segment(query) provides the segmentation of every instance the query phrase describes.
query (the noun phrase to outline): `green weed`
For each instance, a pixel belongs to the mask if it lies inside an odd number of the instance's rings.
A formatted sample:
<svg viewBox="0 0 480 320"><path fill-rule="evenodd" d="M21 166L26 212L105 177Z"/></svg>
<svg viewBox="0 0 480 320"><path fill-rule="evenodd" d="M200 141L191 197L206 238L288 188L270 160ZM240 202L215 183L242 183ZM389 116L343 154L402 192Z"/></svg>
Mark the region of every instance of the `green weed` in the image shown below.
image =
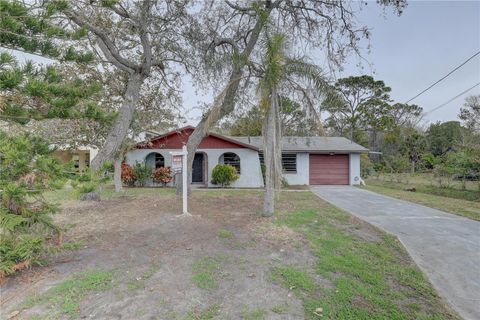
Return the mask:
<svg viewBox="0 0 480 320"><path fill-rule="evenodd" d="M220 309L219 305L215 304L211 306L210 306L203 310L197 311L199 310L191 310L183 320L209 320L213 319L219 315L220 313Z"/></svg>
<svg viewBox="0 0 480 320"><path fill-rule="evenodd" d="M206 290L213 290L218 288L218 283L217 279L223 263L227 262L227 256L209 256L201 258L195 261L192 268L194 273L193 280L197 287Z"/></svg>
<svg viewBox="0 0 480 320"><path fill-rule="evenodd" d="M219 229L217 232L217 234L219 238L228 239L233 237L234 236L233 232L232 232L228 230L223 229Z"/></svg>
<svg viewBox="0 0 480 320"><path fill-rule="evenodd" d="M312 292L315 288L315 284L313 280L308 273L295 267L291 266L282 266L276 267L272 270L271 276L274 281L280 281L283 285L291 290L296 291L300 290L301 291Z"/></svg>
<svg viewBox="0 0 480 320"><path fill-rule="evenodd" d="M54 286L42 295L29 297L23 307L28 309L36 305L47 305L52 311L51 315L56 314L67 317L69 319L74 319L78 318L80 311L79 304L90 292L101 292L111 289L114 285L116 275L114 271L94 270L90 270L75 274L72 278Z"/></svg>

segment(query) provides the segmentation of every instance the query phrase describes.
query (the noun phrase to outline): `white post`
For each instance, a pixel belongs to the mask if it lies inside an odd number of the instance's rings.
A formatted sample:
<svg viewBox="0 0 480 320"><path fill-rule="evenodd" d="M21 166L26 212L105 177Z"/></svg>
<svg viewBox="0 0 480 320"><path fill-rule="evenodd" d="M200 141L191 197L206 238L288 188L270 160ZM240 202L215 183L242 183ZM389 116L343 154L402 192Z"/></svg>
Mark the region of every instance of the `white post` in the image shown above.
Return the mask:
<svg viewBox="0 0 480 320"><path fill-rule="evenodd" d="M172 167L174 171L179 173L181 170L182 176L182 207L183 207L181 216L191 216L188 212L188 172L187 157L188 153L187 151L187 147L184 145L181 152L169 152L172 156ZM181 167L180 164L179 157L181 157Z"/></svg>
<svg viewBox="0 0 480 320"><path fill-rule="evenodd" d="M182 177L183 183L182 187L183 203L183 214L188 214L188 186L187 157L188 154L186 145L185 144L182 148L182 166L183 164L182 173Z"/></svg>

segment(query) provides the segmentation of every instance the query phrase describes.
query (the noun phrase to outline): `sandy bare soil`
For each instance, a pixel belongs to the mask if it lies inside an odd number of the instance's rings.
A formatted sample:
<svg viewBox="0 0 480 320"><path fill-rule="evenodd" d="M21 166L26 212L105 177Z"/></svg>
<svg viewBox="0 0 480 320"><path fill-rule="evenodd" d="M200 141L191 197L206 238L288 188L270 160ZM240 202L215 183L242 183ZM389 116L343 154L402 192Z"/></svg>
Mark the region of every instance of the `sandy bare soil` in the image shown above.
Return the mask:
<svg viewBox="0 0 480 320"><path fill-rule="evenodd" d="M87 295L80 304L80 317L95 319L184 319L187 315L201 319L201 312L215 305L222 319L254 319L255 310L261 310L265 319L304 319L303 305L291 291L269 280L271 268L277 265L312 265L315 260L301 236L286 227L279 227L258 215L261 205L261 196L254 192L249 195L211 195L201 191L196 191L191 202L191 212L196 216L187 218L178 218L180 200L172 194L132 197L123 197L97 202L70 201L63 204L63 212L56 216L57 222L68 229L64 238L68 242L82 242L82 249L62 253L51 259L46 266L34 268L9 279L2 289L1 302L4 317L14 311L20 312L14 319L46 319L54 313L47 306L41 304L26 308L19 306L27 297L41 295L51 287L68 279L75 273L87 270L114 270L116 283L108 290ZM217 287L202 289L194 280L196 264L203 259L215 259L219 262L214 271ZM286 306L284 312L274 312L278 306ZM283 203L287 211L292 204ZM69 319L65 314L59 317Z"/></svg>

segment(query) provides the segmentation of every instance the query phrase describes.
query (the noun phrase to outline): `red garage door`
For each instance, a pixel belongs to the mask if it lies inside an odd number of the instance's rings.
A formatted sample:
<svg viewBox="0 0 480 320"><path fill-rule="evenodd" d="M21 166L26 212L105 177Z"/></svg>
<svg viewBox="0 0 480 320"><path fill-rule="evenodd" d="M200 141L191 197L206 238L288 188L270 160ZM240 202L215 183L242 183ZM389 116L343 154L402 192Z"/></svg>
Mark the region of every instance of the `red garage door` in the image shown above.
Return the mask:
<svg viewBox="0 0 480 320"><path fill-rule="evenodd" d="M310 185L349 185L349 155L342 154L338 155L310 154L309 161L309 177Z"/></svg>

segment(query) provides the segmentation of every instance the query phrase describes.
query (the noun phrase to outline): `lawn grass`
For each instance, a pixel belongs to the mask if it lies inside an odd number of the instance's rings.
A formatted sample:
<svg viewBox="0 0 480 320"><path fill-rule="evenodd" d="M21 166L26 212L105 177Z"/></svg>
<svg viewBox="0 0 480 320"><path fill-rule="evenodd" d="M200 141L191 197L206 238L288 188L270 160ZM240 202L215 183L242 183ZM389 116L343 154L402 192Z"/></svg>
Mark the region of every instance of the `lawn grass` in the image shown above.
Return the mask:
<svg viewBox="0 0 480 320"><path fill-rule="evenodd" d="M228 259L228 257L219 255L217 256L206 256L196 260L192 266L193 276L193 280L195 284L198 288L210 291L217 289L219 285L218 282L219 273L221 272L222 266Z"/></svg>
<svg viewBox="0 0 480 320"><path fill-rule="evenodd" d="M217 236L220 238L224 239L228 239L233 238L234 235L232 231L224 229L219 229L217 232Z"/></svg>
<svg viewBox="0 0 480 320"><path fill-rule="evenodd" d="M242 316L242 320L262 320L266 319L266 314L267 314L265 310L257 308L257 309L250 310L247 308L246 308L242 311L241 318Z"/></svg>
<svg viewBox="0 0 480 320"><path fill-rule="evenodd" d="M376 231L377 240L366 240L351 232L346 226L352 227L351 216L337 208L317 198L312 193L281 193L281 201L295 203L295 211L277 212L276 223L287 226L302 234L308 239L311 251L317 256L316 267L308 273L317 274L331 283L331 287L315 282L301 266L273 268L273 279L288 288L297 287L295 294L303 301L306 319L363 319L367 320L384 319L460 319L444 304L421 271L411 261L403 246L392 236ZM320 307L323 314L317 315ZM361 229L362 225L357 225L356 229Z"/></svg>
<svg viewBox="0 0 480 320"><path fill-rule="evenodd" d="M281 282L284 286L296 292L310 292L315 289L315 284L313 280L308 273L295 267L291 266L278 266L273 269L271 276L272 280Z"/></svg>
<svg viewBox="0 0 480 320"><path fill-rule="evenodd" d="M292 291L298 299L303 301L306 319L424 319L459 319L443 302L398 241L393 237L371 228L367 232L373 232L374 236L364 238L358 235L365 227L343 211L323 201L308 191L296 192L286 191L280 193L278 207L285 209L276 212L274 219L276 224L287 226L305 237L308 241L307 245L316 257L316 265L289 265L280 264L272 267L270 280ZM88 279L95 279L95 270L84 276L75 275L68 284L58 285L69 290L53 288L43 295L36 298L34 304L48 305L52 308L54 317L67 318L78 318L78 304L90 292L106 290L116 284L115 274L100 276L98 281L93 281L93 285L81 285L82 281L89 283ZM207 294L218 294L219 282L229 264L229 256L212 254L200 257L192 264L192 279L195 285ZM194 192L207 197L234 197L245 196L248 200L253 195L260 195L262 191L252 190L203 190ZM217 317L220 311L218 305L192 310L185 319L209 319ZM153 268L140 275L140 279L126 286L132 295L138 289L145 287L143 280L153 276L157 269ZM246 308L242 313L242 319L265 319L268 314L267 310ZM171 189L135 188L131 191L139 194L167 194L175 192ZM233 234L228 229L215 229L219 238L224 241ZM272 307L269 311L279 314L288 312L289 306L282 304ZM321 307L322 312L320 318L318 311Z"/></svg>
<svg viewBox="0 0 480 320"><path fill-rule="evenodd" d="M175 194L175 189L171 188L160 188L138 187L125 187L123 192L117 193L111 183L105 185L101 187L100 193L101 199L112 199L117 197L126 196L133 196L131 197L144 196L158 195L167 194ZM53 203L60 203L64 201L78 200L81 194L75 189L67 185L62 188L57 190L52 190L44 193L43 195L46 200Z"/></svg>
<svg viewBox="0 0 480 320"><path fill-rule="evenodd" d="M430 172L417 172L415 173L377 173L373 175L368 177L368 179L373 179L377 180L408 184L419 185L431 186L439 188L442 187L439 183L439 178ZM443 185L448 184L449 188L452 189L463 190L463 184L461 180L455 179L447 179L444 176L442 179ZM478 181L465 181L465 187L467 191L478 191L479 186Z"/></svg>
<svg viewBox="0 0 480 320"><path fill-rule="evenodd" d="M440 186L432 174L426 173L418 173L416 174L382 174L368 177L366 180L367 184L381 185L389 188L403 190L406 188L415 188L417 192L434 195L463 200L480 202L480 193L478 181L467 181L465 185L466 189L462 189L461 181L453 180L449 183L448 187Z"/></svg>
<svg viewBox="0 0 480 320"><path fill-rule="evenodd" d="M69 279L56 285L43 294L29 297L22 308L30 308L36 305L43 305L49 308L49 314L52 319L62 318L73 319L77 319L80 315L80 302L89 294L93 292L100 292L108 290L114 286L116 275L114 271L96 270L88 270L74 275Z"/></svg>
<svg viewBox="0 0 480 320"><path fill-rule="evenodd" d="M366 186L363 186L362 188L382 194L396 198L409 201L420 204L454 214L469 218L475 220L480 221L480 202L475 201L471 201L449 197L434 195L422 192L421 189L414 192L405 191L404 189L390 183L383 183L375 181L369 181Z"/></svg>

